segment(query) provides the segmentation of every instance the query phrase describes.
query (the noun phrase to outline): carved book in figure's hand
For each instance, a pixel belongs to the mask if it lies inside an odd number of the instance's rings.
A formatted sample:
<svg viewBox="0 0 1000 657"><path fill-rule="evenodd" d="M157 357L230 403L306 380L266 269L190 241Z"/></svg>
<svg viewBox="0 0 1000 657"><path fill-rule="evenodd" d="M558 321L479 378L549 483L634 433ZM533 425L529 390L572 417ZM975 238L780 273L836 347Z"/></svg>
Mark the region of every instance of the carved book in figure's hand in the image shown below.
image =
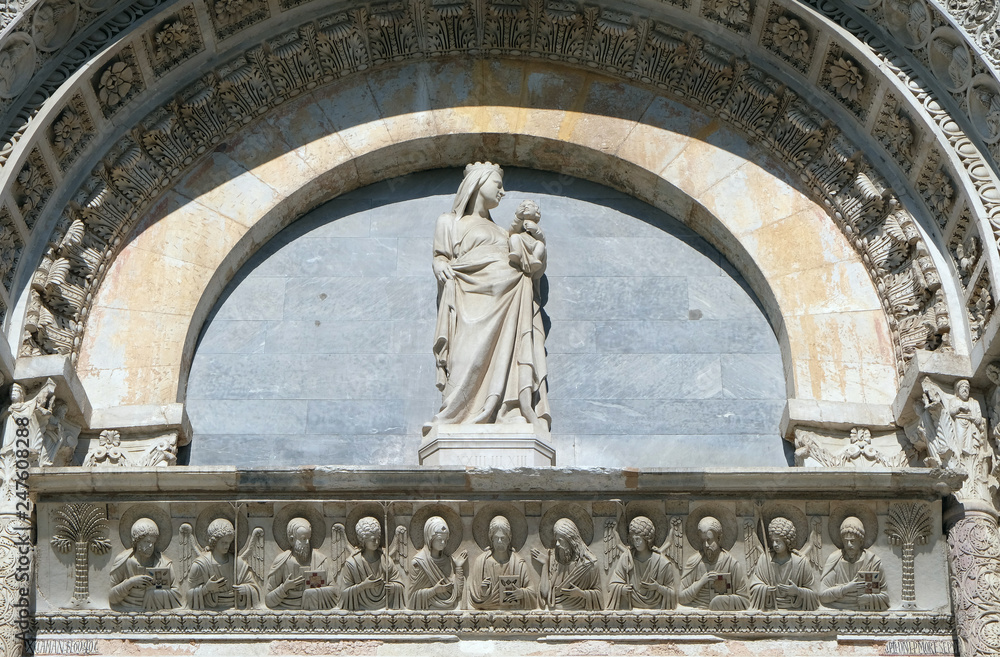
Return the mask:
<svg viewBox="0 0 1000 657"><path fill-rule="evenodd" d="M864 594L873 595L881 593L883 585L881 574L879 571L859 571L857 575L857 579L865 584Z"/></svg>
<svg viewBox="0 0 1000 657"><path fill-rule="evenodd" d="M712 591L714 595L731 595L733 591L732 575L727 572L722 573L715 573L709 583Z"/></svg>
<svg viewBox="0 0 1000 657"><path fill-rule="evenodd" d="M309 570L307 571L303 571L303 575L307 588L313 589L322 587L327 585L327 574L325 570Z"/></svg>
<svg viewBox="0 0 1000 657"><path fill-rule="evenodd" d="M520 603L514 595L518 587L518 576L503 575L498 578L503 591L502 600L502 604L507 605L516 605Z"/></svg>
<svg viewBox="0 0 1000 657"><path fill-rule="evenodd" d="M157 589L169 588L170 584L169 569L164 567L147 568L147 575L152 578L153 581L152 586Z"/></svg>

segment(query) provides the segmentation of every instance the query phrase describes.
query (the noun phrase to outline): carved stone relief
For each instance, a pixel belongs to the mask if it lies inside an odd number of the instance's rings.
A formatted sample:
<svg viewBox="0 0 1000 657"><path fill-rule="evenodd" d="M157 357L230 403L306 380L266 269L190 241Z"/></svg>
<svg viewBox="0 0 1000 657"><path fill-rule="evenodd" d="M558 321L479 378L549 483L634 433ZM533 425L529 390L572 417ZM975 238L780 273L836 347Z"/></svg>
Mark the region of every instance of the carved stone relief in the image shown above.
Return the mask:
<svg viewBox="0 0 1000 657"><path fill-rule="evenodd" d="M986 432L986 423L980 403L971 393L969 381L961 379L952 386L947 386L926 375L921 380L922 395L913 405L918 419L915 425L907 428L907 433L917 450L926 453L924 460L928 467L950 468L967 473L968 479L954 496L960 501L978 501L992 503L992 491L996 486L993 473L994 461L994 449Z"/></svg>
<svg viewBox="0 0 1000 657"><path fill-rule="evenodd" d="M874 434L868 427L855 427L849 433L803 427L795 428L795 465L801 467L853 467L859 469L887 467L909 467L915 455L909 447L909 442L900 432L894 431L889 432L881 431Z"/></svg>
<svg viewBox="0 0 1000 657"><path fill-rule="evenodd" d="M22 237L12 217L10 212L6 206L0 206L0 282L9 295L12 290L12 285L15 272L15 268L24 245Z"/></svg>
<svg viewBox="0 0 1000 657"><path fill-rule="evenodd" d="M86 433L79 438L79 446L74 457L74 463L92 467L154 467L175 465L177 460L178 438L178 431L154 432L147 432L131 430L127 436L123 438L121 431L114 429L105 429L96 436Z"/></svg>
<svg viewBox="0 0 1000 657"><path fill-rule="evenodd" d="M3 413L4 435L13 437L18 427L26 427L28 444L25 456L31 466L63 466L71 464L73 453L77 445L80 427L66 420L67 404L55 396L56 383L50 378L29 396L20 383L11 384L10 403ZM0 454L15 449L14 441L9 441L0 450Z"/></svg>
<svg viewBox="0 0 1000 657"><path fill-rule="evenodd" d="M144 90L145 86L132 46L122 50L117 57L108 62L100 69L100 73L92 79L94 92L98 99L105 117L109 118L125 105L132 98Z"/></svg>
<svg viewBox="0 0 1000 657"><path fill-rule="evenodd" d="M34 149L18 174L12 190L15 202L25 224L29 229L33 228L43 206L51 194L53 187L53 180L39 151Z"/></svg>
<svg viewBox="0 0 1000 657"><path fill-rule="evenodd" d="M40 51L54 51L65 45L72 36L76 28L79 11L79 6L72 0L45 0L36 6L32 20L32 34L35 44Z"/></svg>
<svg viewBox="0 0 1000 657"><path fill-rule="evenodd" d="M940 516L937 506L903 500L890 505L871 501L742 503L707 501L614 500L607 502L245 502L142 502L108 505L93 503L44 505L41 532L52 549L42 553L44 599L66 610L88 605L93 611L39 610L39 622L46 631L107 631L108 627L125 628L117 612L170 612L163 620L137 623L125 632L201 632L197 610L254 609L257 616L275 614L287 620L258 624L261 631L297 623L300 613L312 610L311 623L334 624L347 632L383 627L389 617L379 611L409 609L392 617L415 631L427 631L444 621L455 631L530 632L536 616L545 608L579 632L734 630L733 617L746 633L767 632L758 611L771 611L769 623L794 623L797 632L826 632L831 623L849 633L864 631L855 614L838 615L839 609L872 614L891 608L900 620L880 627L887 632L930 632L947 608L947 597L931 593L946 576L943 552L929 528ZM656 621L627 629L635 621L614 615L630 609L655 614ZM339 610L370 612L357 628ZM235 618L211 623L220 631L236 631ZM120 545L113 559L90 560ZM108 537L108 523L119 528L113 543ZM745 524L753 540L737 541ZM57 556L64 550L74 551L70 562ZM878 541L880 524L886 528L885 541ZM594 535L595 526L605 528L603 538Z"/></svg>
<svg viewBox="0 0 1000 657"><path fill-rule="evenodd" d="M884 7L885 19L890 33L910 48L917 48L925 44L930 36L933 26L931 13L926 3L922 0L886 0Z"/></svg>
<svg viewBox="0 0 1000 657"><path fill-rule="evenodd" d="M869 107L869 101L876 85L862 65L835 43L828 48L819 82L832 95L862 121L866 118Z"/></svg>
<svg viewBox="0 0 1000 657"><path fill-rule="evenodd" d="M200 31L194 5L188 5L176 13L161 21L145 35L144 43L154 74L160 76L204 49L204 44Z"/></svg>
<svg viewBox="0 0 1000 657"><path fill-rule="evenodd" d="M224 39L249 26L264 20L271 15L267 3L262 0L212 0L208 3L211 16L218 40Z"/></svg>
<svg viewBox="0 0 1000 657"><path fill-rule="evenodd" d="M940 29L935 32L930 45L930 65L936 77L945 84L948 89L954 92L960 92L966 88L972 76L972 61L968 49L960 35L949 29Z"/></svg>
<svg viewBox="0 0 1000 657"><path fill-rule="evenodd" d="M723 24L739 33L749 33L752 22L756 3L752 0L707 0L702 7L703 15Z"/></svg>
<svg viewBox="0 0 1000 657"><path fill-rule="evenodd" d="M901 107L900 101L891 93L887 93L873 130L873 134L904 171L909 172L913 165L915 156L920 143L920 135L915 124Z"/></svg>
<svg viewBox="0 0 1000 657"><path fill-rule="evenodd" d="M16 33L8 38L0 49L0 98L13 98L22 92L30 81L35 65L35 47L31 39L25 33Z"/></svg>
<svg viewBox="0 0 1000 657"><path fill-rule="evenodd" d="M80 93L76 93L49 128L49 144L58 161L60 167L63 172L67 170L95 136L95 129L88 109Z"/></svg>
<svg viewBox="0 0 1000 657"><path fill-rule="evenodd" d="M990 80L979 80L969 89L968 98L969 108L974 127L978 135L989 144L994 144L1000 141L1000 86Z"/></svg>
<svg viewBox="0 0 1000 657"><path fill-rule="evenodd" d="M768 10L767 25L761 33L761 43L776 53L803 73L807 72L813 53L815 38L807 26L807 22L795 14L787 12L782 5L772 2Z"/></svg>

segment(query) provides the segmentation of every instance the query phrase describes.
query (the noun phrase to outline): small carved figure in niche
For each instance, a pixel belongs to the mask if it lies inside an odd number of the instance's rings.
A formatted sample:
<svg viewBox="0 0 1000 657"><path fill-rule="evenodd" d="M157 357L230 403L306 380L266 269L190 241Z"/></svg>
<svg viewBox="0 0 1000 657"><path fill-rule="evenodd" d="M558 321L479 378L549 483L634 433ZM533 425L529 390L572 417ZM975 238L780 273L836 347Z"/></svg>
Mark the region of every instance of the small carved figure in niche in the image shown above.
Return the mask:
<svg viewBox="0 0 1000 657"><path fill-rule="evenodd" d="M822 573L820 600L825 606L836 609L879 611L889 609L889 599L885 587L885 575L879 557L864 549L865 531L863 522L858 517L848 517L841 523L840 532L843 548L830 556L826 563Z"/></svg>
<svg viewBox="0 0 1000 657"><path fill-rule="evenodd" d="M926 444L928 455L924 462L930 467L957 467L962 469L970 476L956 495L960 500L975 499L987 501L991 499L989 486L993 465L993 451L986 437L986 425L979 402L971 397L971 388L968 380L963 379L956 382L953 395L946 393L939 384L926 376L921 382L923 393L922 398L914 405L921 422L917 431Z"/></svg>
<svg viewBox="0 0 1000 657"><path fill-rule="evenodd" d="M721 522L714 517L706 516L699 522L697 527L700 544L699 552L688 560L681 581L680 604L717 611L745 610L748 606L747 581L743 565L721 546L723 528Z"/></svg>
<svg viewBox="0 0 1000 657"><path fill-rule="evenodd" d="M637 516L629 524L629 545L619 559L609 584L610 599L607 609L614 610L645 609L672 609L677 607L677 582L676 565L655 546L655 527L652 521L644 516Z"/></svg>
<svg viewBox="0 0 1000 657"><path fill-rule="evenodd" d="M451 534L450 529L446 521L441 516L432 516L424 523L424 546L413 559L410 577L409 607L416 610L435 609L454 609L462 599L465 581L465 569L468 553L464 550L454 557L445 551Z"/></svg>
<svg viewBox="0 0 1000 657"><path fill-rule="evenodd" d="M312 527L307 519L299 517L289 520L286 530L290 548L276 557L267 575L267 593L264 599L268 607L278 609L295 609L312 610L331 609L335 607L339 598L337 587L329 582L334 582L338 573L330 571L328 557L312 547Z"/></svg>
<svg viewBox="0 0 1000 657"><path fill-rule="evenodd" d="M376 518L369 516L360 519L356 525L356 534L358 542L358 549L344 564L342 572L342 607L347 610L358 611L371 611L383 609L398 609L403 607L404 586L396 566L381 547L381 526Z"/></svg>
<svg viewBox="0 0 1000 657"><path fill-rule="evenodd" d="M768 537L772 554L761 554L750 582L750 599L752 607L762 610L782 609L808 611L816 610L819 602L816 590L816 575L810 562L795 549L797 536L794 523L784 517L776 517L768 524Z"/></svg>
<svg viewBox="0 0 1000 657"><path fill-rule="evenodd" d="M575 522L568 518L561 518L553 524L553 535L554 547L546 552L531 549L531 556L542 565L540 593L550 610L601 610L604 605L597 561L585 543Z"/></svg>
<svg viewBox="0 0 1000 657"><path fill-rule="evenodd" d="M139 518L131 527L132 547L120 553L113 562L110 570L111 589L108 596L111 608L120 611L153 611L178 608L182 604L180 592L177 586L172 561L164 556L156 549L160 533L156 522L148 518Z"/></svg>
<svg viewBox="0 0 1000 657"><path fill-rule="evenodd" d="M39 452L39 466L56 466L69 465L78 442L79 428L72 425L66 420L68 405L61 400L55 399L52 412L43 430L41 448Z"/></svg>
<svg viewBox="0 0 1000 657"><path fill-rule="evenodd" d="M535 609L538 605L537 593L531 586L528 565L512 547L512 531L510 523L504 515L497 515L490 520L488 533L490 544L486 552L477 557L469 577L468 587L471 606L477 609L497 610L502 609Z"/></svg>
<svg viewBox="0 0 1000 657"><path fill-rule="evenodd" d="M208 543L206 552L195 559L188 574L189 590L189 606L193 609L217 610L235 607L241 609L258 607L261 601L261 592L259 583L246 561L232 552L235 539L235 530L232 523L225 518L216 518L207 527Z"/></svg>
<svg viewBox="0 0 1000 657"><path fill-rule="evenodd" d="M14 383L11 387L11 402L6 410L4 452L14 449L16 431L20 426L28 430L29 460L30 465L43 465L64 464L54 459L67 457L67 448L72 455L71 441L75 448L76 433L71 433L70 425L66 423L67 436L61 436L65 419L65 405L57 401L55 395L56 383L48 378L36 394L27 400L22 384ZM26 419L28 425L22 425Z"/></svg>
<svg viewBox="0 0 1000 657"><path fill-rule="evenodd" d="M438 283L438 310L433 349L437 365L437 388L442 391L442 407L425 429L425 434L438 424L540 423L547 432L550 420L547 393L544 335L537 284L545 269L545 245L537 228L538 214L527 208L512 226L525 231L512 234L494 223L489 210L496 208L504 194L501 167L485 162L468 165L450 212L440 216L435 227L433 270Z"/></svg>

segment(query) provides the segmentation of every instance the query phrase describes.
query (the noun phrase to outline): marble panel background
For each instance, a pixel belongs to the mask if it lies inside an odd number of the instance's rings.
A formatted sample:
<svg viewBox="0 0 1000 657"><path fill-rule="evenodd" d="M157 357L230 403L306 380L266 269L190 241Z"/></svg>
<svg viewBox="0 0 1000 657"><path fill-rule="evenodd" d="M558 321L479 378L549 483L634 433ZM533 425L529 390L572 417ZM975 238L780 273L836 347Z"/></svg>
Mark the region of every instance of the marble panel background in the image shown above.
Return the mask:
<svg viewBox="0 0 1000 657"><path fill-rule="evenodd" d="M430 267L435 217L449 208L462 171L436 170L397 178L344 195L310 212L263 246L233 280L204 327L190 373L186 400L194 431L189 463L201 465L416 464L421 426L433 416L440 402L430 347L434 325L436 285ZM556 174L510 168L504 177L508 194L492 216L504 226L524 197L539 201L550 259L543 287L553 441L559 466L674 467L785 465L789 458L777 429L786 395L777 339L745 281L710 245L681 223L648 205L602 186Z"/></svg>

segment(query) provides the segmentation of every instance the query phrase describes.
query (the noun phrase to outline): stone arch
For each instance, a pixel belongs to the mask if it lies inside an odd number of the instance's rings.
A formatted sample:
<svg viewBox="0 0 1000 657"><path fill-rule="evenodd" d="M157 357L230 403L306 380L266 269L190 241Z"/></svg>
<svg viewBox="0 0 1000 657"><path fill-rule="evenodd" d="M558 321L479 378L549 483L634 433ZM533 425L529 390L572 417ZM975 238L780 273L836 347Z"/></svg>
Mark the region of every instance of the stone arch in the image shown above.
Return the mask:
<svg viewBox="0 0 1000 657"><path fill-rule="evenodd" d="M273 113L254 130L233 139L194 168L142 218L108 273L95 301L77 367L91 397L111 406L166 404L183 399L183 380L203 320L233 273L255 248L294 218L332 196L381 179L478 158L566 173L606 184L644 200L693 226L737 266L761 297L783 348L790 398L837 403L849 408L866 403L887 408L896 387L896 359L885 314L863 263L822 207L803 194L765 155L716 122L677 103L649 96L640 115L626 119L601 114L540 107L486 106L448 103L417 113L383 111L375 121L346 120L340 130L329 130L329 97L318 91ZM544 65L527 66L557 91L580 74ZM590 75L574 105L597 102L613 82ZM339 92L339 100L373 93L368 84ZM419 64L396 68L397 79L412 79ZM468 64L448 63L459 70L429 79L455 79ZM851 354L840 350L851 343L863 345ZM186 262L184 253L198 254L199 262ZM171 283L182 270L184 286ZM302 132L282 140L283 131ZM787 253L789 243L802 248ZM392 77L381 82L391 89Z"/></svg>
<svg viewBox="0 0 1000 657"><path fill-rule="evenodd" d="M715 11L696 18L684 15L687 6L662 7L647 17L604 8L574 9L568 16L535 20L571 20L587 28L585 41L546 46L535 40L522 50L504 43L489 54L548 59L594 68L619 79L634 78L672 94L688 94L688 100L765 143L842 219L858 250L872 226L884 233L882 221L893 215L916 232L904 232L903 243L917 267L886 273L877 260L869 265L893 331L899 370L917 348L955 348L960 355L984 353L968 343L990 339L995 251L989 221L996 185L976 147L911 73L893 66L895 51L881 43L874 54L866 45L877 26L859 23L838 8L823 6L821 14L785 6L815 36L827 30L832 37L815 42L808 65L793 62L763 36L774 17L757 8L751 29ZM154 11L125 38L92 57L98 65L59 89L60 99L45 106L36 121L12 142L8 167L0 175L11 190L6 209L28 259L7 273L12 284L0 297L10 307L29 283L34 266L49 244L66 243L66 221L51 235L56 214L71 196L88 203L101 197L103 183L82 174L100 153L95 144L77 144L64 173L54 166L53 129L68 109L77 108L95 124L123 135L118 147L103 157L96 178L108 177L111 197L130 186L120 207L85 208L114 214L94 222L129 224L163 184L191 162L192 148L182 142L187 128L166 107L187 108L214 97L227 130L332 78L398 61L466 54L484 55L487 16L471 5L464 10L478 27L457 42L435 40L448 21L416 4L386 18L395 30L414 30L414 40L398 53L365 52L324 77L297 76L317 29L336 25L334 45L344 47L346 29L372 46L378 39L380 9L373 5L353 14L335 12L315 23L305 3L286 12L263 13L246 24L219 27L216 16L196 20L198 47L165 65L142 45L172 20L184 17L172 7ZM28 323L56 307L46 340L20 349L21 356L49 352L77 355L91 300L117 247L99 244L81 266L86 284L54 286L42 304L28 298ZM878 117L858 109L848 93L827 77L835 48L864 74L873 102L882 102ZM920 161L891 163L893 146L877 136L885 114L898 111L908 115ZM101 79L121 63L147 82L163 75L170 83L154 94L145 82L131 85L125 97L101 100ZM940 273L958 265L948 248L973 236L983 241L982 257L960 282ZM751 55L747 60L709 36L719 25ZM638 64L650 47L667 78L649 77ZM19 339L21 310L8 309L7 329L16 348ZM232 58L187 89L198 65L218 61ZM27 200L15 178L38 178L40 194ZM909 287L922 300L899 302L900 289ZM249 79L268 92L242 97ZM175 98L138 121L138 117L168 95ZM895 275L931 281L898 285ZM258 46L267 30L285 33ZM669 28L674 17L693 31ZM108 226L116 240L127 225ZM192 14L196 19L209 10L196 3ZM834 99L818 98L814 90L821 88ZM136 17L152 9L135 6ZM951 189L941 200L935 189ZM215 32L200 29L211 23Z"/></svg>

